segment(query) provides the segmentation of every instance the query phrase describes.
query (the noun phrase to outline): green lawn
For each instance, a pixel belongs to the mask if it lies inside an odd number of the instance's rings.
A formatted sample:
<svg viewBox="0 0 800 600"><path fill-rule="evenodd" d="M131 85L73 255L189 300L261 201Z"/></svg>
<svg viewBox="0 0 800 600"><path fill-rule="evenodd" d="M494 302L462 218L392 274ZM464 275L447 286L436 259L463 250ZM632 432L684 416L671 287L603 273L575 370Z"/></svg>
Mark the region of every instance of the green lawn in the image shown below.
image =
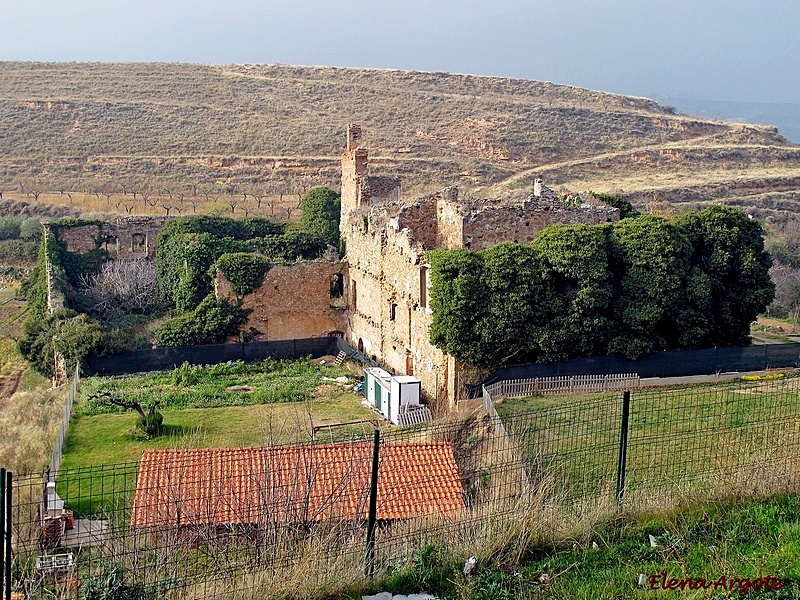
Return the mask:
<svg viewBox="0 0 800 600"><path fill-rule="evenodd" d="M633 390L630 405L626 474L626 488L631 489L641 484L663 483L676 489L703 479L711 485L733 483L754 473L768 461L778 464L800 448L796 423L800 416L800 377L769 381L739 381L731 383L687 387ZM622 405L622 392L613 394L557 395L504 400L496 406L511 435L520 441L527 462L554 477L575 497L613 491L616 477Z"/></svg>
<svg viewBox="0 0 800 600"><path fill-rule="evenodd" d="M322 379L349 375L347 368L310 364L308 360L286 361L266 361L250 364L238 362L204 367L182 366L174 371L122 377L91 377L81 382L58 477L58 491L68 506L79 514L95 514L99 510L116 511L122 516L134 489L138 462L145 449L212 447L243 447L310 441L313 427L323 427L314 434L319 442L335 441L372 433L372 423L360 423L336 427L335 425L376 419L373 411L361 405L362 398L334 382ZM138 416L134 411L102 404L90 397L100 391L110 391L116 398L139 401L147 408L154 399L158 400L163 419L162 435L149 438L136 428Z"/></svg>
<svg viewBox="0 0 800 600"><path fill-rule="evenodd" d="M166 409L162 411L164 418L164 434L153 439L144 439L133 432L138 416L131 411L121 414L82 415L74 418L70 431L61 469L136 461L140 459L143 450L159 448L206 447L232 447L253 446L309 440L311 427L306 402L199 409ZM374 413L361 405L357 395L343 392L333 397L311 402L311 415L315 425L347 422L374 418ZM319 435L323 440L328 433L324 430Z"/></svg>

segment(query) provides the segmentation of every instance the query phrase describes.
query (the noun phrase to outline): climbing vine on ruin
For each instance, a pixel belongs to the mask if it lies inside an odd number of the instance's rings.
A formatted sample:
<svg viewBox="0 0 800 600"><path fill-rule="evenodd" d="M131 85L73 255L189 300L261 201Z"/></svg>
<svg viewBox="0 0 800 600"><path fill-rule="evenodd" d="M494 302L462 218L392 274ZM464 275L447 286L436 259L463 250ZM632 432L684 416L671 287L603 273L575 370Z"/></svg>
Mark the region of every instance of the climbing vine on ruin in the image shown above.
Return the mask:
<svg viewBox="0 0 800 600"><path fill-rule="evenodd" d="M326 246L318 234L300 229L293 229L282 223L277 223L261 218L234 219L219 217L193 216L174 219L167 222L159 235L157 251L159 294L167 306L174 307L179 313L192 310L213 291L211 267L223 254L259 252L272 261L294 261L300 259L314 259L321 256Z"/></svg>
<svg viewBox="0 0 800 600"><path fill-rule="evenodd" d="M506 242L479 252L439 249L430 252L432 322L430 341L457 359L482 368L492 368L504 363L547 362L581 356L620 354L633 358L654 350L747 344L750 324L771 301L775 290L768 274L772 259L764 249L761 226L738 210L713 205L703 211L670 220L650 215L633 216L612 224L588 225L554 225L542 231L529 246Z"/></svg>
<svg viewBox="0 0 800 600"><path fill-rule="evenodd" d="M234 293L240 298L260 287L271 265L265 257L249 253L232 253L223 255L212 265L212 271L219 270L230 282Z"/></svg>

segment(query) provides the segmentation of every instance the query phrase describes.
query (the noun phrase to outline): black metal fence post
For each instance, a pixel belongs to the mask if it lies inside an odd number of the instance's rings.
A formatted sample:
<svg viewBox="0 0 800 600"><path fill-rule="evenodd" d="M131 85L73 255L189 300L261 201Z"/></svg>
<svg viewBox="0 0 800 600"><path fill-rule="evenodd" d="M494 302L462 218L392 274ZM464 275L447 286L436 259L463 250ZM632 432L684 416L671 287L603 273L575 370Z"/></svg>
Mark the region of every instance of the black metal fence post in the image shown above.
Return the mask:
<svg viewBox="0 0 800 600"><path fill-rule="evenodd" d="M0 468L0 539L2 543L1 551L2 555L2 562L0 562L0 590L2 590L3 598L5 598L5 565L6 561L5 544L6 529L5 525L6 509L6 495L5 491L6 475L6 468Z"/></svg>
<svg viewBox="0 0 800 600"><path fill-rule="evenodd" d="M368 517L365 570L365 574L368 578L372 578L374 573L375 547L375 530L377 511L377 495L379 456L380 433L379 429L375 429L374 433L373 450Z"/></svg>
<svg viewBox="0 0 800 600"><path fill-rule="evenodd" d="M12 556L12 527L13 523L12 518L12 473L6 470L5 477L5 489L3 494L5 517L5 587L5 600L11 600L11 593L12 583L11 578Z"/></svg>
<svg viewBox="0 0 800 600"><path fill-rule="evenodd" d="M624 494L627 450L630 401L630 391L624 391L623 396L622 411L620 428L617 472L616 489L616 500L618 504L622 499Z"/></svg>

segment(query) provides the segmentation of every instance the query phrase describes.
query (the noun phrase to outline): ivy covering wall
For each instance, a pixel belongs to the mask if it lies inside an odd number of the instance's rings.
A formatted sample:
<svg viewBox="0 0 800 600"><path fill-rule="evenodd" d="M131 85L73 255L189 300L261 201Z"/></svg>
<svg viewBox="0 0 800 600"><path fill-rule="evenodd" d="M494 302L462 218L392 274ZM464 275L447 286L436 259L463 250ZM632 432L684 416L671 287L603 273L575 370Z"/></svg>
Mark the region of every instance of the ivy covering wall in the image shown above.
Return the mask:
<svg viewBox="0 0 800 600"><path fill-rule="evenodd" d="M476 253L466 249L430 251L428 257L431 267L432 343L462 361L485 369L506 363L547 362L581 356L620 354L633 358L655 350L748 344L750 325L773 299L774 287L768 272L772 262L764 248L761 224L735 209L712 205L703 211L669 220L651 215L633 216L612 224L590 225L554 225L541 232L527 247L509 241Z"/></svg>
<svg viewBox="0 0 800 600"><path fill-rule="evenodd" d="M262 218L250 218L238 220L219 217L194 216L170 220L165 225L158 238L157 259L159 286L159 292L166 303L180 312L192 310L213 291L213 272L210 267L225 254L259 253L271 261L294 261L298 259L317 259L324 253L326 245L319 235L305 231L287 230L286 224L278 224Z"/></svg>
<svg viewBox="0 0 800 600"><path fill-rule="evenodd" d="M110 349L109 335L98 322L69 308L67 292L80 274L96 272L108 258L108 254L103 247L105 240L100 222L94 220L64 219L50 224L41 241L38 261L28 278L22 284L21 291L28 303L29 310L23 325L23 337L17 342L21 353L39 372L52 377L54 366L54 355L56 351L66 359L68 369L73 368L76 362L81 361L89 354L99 354ZM58 237L58 231L72 227L82 227L98 225L98 234L95 240L95 248L84 254L69 252ZM64 292L66 304L63 309L50 315L48 306L47 262L52 266L56 287Z"/></svg>

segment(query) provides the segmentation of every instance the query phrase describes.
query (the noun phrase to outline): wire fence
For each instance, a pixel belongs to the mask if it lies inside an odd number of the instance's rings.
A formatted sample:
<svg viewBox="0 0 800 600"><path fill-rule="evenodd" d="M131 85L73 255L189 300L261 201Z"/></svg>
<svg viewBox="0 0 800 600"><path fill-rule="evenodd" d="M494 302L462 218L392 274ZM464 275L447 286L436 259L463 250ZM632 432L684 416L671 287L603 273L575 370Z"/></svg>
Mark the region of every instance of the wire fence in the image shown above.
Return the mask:
<svg viewBox="0 0 800 600"><path fill-rule="evenodd" d="M391 430L373 438L370 431L341 442L319 434L314 443L253 448L146 450L140 462L60 470L52 483L42 476L16 479L11 514L14 548L12 578L14 591L29 597L109 597L164 598L276 597L286 590L341 589L370 573L378 576L404 568L428 544L437 544L468 557L489 545L530 538L522 534L579 507L607 508L671 504L694 493L754 495L797 488L800 463L800 378L786 378L687 388L502 399L488 397L489 408L443 422Z"/></svg>
<svg viewBox="0 0 800 600"><path fill-rule="evenodd" d="M49 463L48 472L52 477L55 477L59 469L63 452L63 448L72 418L73 407L78 385L80 380L80 364L76 363L75 369L68 392L67 401L52 455Z"/></svg>

